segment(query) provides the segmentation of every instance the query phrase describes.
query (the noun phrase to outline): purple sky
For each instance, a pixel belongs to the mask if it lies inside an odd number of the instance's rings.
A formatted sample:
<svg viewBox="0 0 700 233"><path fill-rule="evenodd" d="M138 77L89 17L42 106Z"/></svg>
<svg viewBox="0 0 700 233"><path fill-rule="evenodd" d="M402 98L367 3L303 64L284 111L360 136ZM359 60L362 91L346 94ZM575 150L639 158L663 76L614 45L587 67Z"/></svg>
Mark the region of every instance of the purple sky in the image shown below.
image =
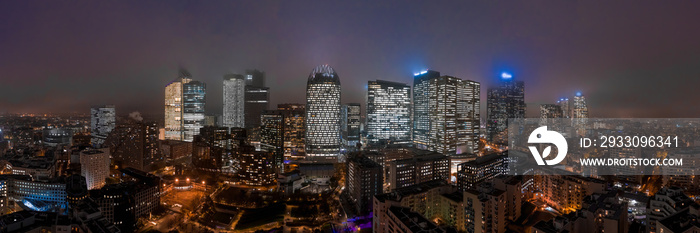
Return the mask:
<svg viewBox="0 0 700 233"><path fill-rule="evenodd" d="M476 1L472 2L396 1L315 1L212 1L190 2L164 1L0 1L0 112L89 112L89 105L115 104L121 116L135 110L156 116L162 115L164 86L177 76L178 66L185 66L196 79L207 82L207 112L221 114L223 74L253 68L265 70L273 104L285 102L304 102L306 78L313 68L320 64L330 64L337 72L341 80L343 102L364 102L366 81L379 79L412 83L412 73L427 68L437 70L444 74L482 82L482 94L497 81L500 71L511 71L516 79L525 81L528 113L535 117L541 103L550 103L581 90L587 97L592 115L598 117L700 117L700 33L698 29L700 2L634 1L623 2L571 1Z"/></svg>

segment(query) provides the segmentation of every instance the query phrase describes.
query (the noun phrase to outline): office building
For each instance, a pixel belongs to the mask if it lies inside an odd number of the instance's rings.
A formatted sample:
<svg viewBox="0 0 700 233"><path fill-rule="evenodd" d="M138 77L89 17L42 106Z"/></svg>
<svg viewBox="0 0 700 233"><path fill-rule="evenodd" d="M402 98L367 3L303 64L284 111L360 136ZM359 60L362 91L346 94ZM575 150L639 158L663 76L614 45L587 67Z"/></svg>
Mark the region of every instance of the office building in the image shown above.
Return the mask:
<svg viewBox="0 0 700 233"><path fill-rule="evenodd" d="M113 159L112 163L120 167L131 167L147 171L152 163L160 161L164 159L161 152L158 143L158 128L156 122L150 122L130 121L123 124L118 125L110 134L107 138L104 144L108 148Z"/></svg>
<svg viewBox="0 0 700 233"><path fill-rule="evenodd" d="M447 225L456 229L461 232L464 231L465 219L462 194L455 187L450 185L444 180L435 180L393 190L391 192L375 195L373 198L373 227L374 232L397 232L397 224L391 223L392 217L391 209L395 207L405 208L418 214L421 218L430 219L440 219Z"/></svg>
<svg viewBox="0 0 700 233"><path fill-rule="evenodd" d="M495 153L479 157L474 160L467 162L458 165L457 178L458 187L464 191L475 188L479 183L490 180L499 175L505 174L507 170L507 154Z"/></svg>
<svg viewBox="0 0 700 233"><path fill-rule="evenodd" d="M244 116L245 108L245 79L243 75L237 74L228 74L224 76L223 85L223 123L225 127L232 127L241 128L245 127L245 114Z"/></svg>
<svg viewBox="0 0 700 233"><path fill-rule="evenodd" d="M439 152L447 155L474 154L478 148L480 109L480 84L474 81L464 80L450 76L439 76L438 72L428 70L420 73L415 74L414 91L414 143L416 148Z"/></svg>
<svg viewBox="0 0 700 233"><path fill-rule="evenodd" d="M199 134L199 130L204 126L205 114L206 91L206 87L205 83L198 81L191 81L183 85L183 118L184 136L183 140L189 142L193 140L194 136Z"/></svg>
<svg viewBox="0 0 700 233"><path fill-rule="evenodd" d="M278 104L278 110L282 112L284 116L284 127L283 131L284 139L284 156L305 156L305 138L306 134L305 119L306 116L305 111L305 105L301 104Z"/></svg>
<svg viewBox="0 0 700 233"><path fill-rule="evenodd" d="M179 77L166 86L165 91L165 139L189 141L190 143L195 135L199 134L199 129L204 126L205 115L206 89L205 83L197 81L193 81L190 72L180 68Z"/></svg>
<svg viewBox="0 0 700 233"><path fill-rule="evenodd" d="M273 152L255 151L255 148L251 146L244 146L240 148L239 156L241 168L239 172L239 181L243 184L253 186L268 186L276 184L277 173L275 169L274 156Z"/></svg>
<svg viewBox="0 0 700 233"><path fill-rule="evenodd" d="M405 159L400 159L389 162L389 181L389 189L392 190L406 187L425 182L436 180L448 180L450 176L450 164L449 159L447 156L437 153L430 153L432 154L423 155Z"/></svg>
<svg viewBox="0 0 700 233"><path fill-rule="evenodd" d="M166 86L165 91L165 138L175 140L184 140L184 122L183 117L184 87L183 89L184 84L189 83L192 79L191 74L187 71L183 69L180 69L178 78L173 81Z"/></svg>
<svg viewBox="0 0 700 233"><path fill-rule="evenodd" d="M5 213L12 210L15 204L25 210L49 212L61 212L68 208L65 177L60 177L55 179L44 181L33 180L30 175L0 175L0 212Z"/></svg>
<svg viewBox="0 0 700 233"><path fill-rule="evenodd" d="M541 104L540 107L540 117L543 119L562 118L563 116L563 112L561 106L556 104Z"/></svg>
<svg viewBox="0 0 700 233"><path fill-rule="evenodd" d="M411 104L411 87L407 84L378 80L368 82L367 103L367 123L366 127L367 135L367 140L370 145L377 144L406 144L411 143L411 129L412 127L411 114L412 109Z"/></svg>
<svg viewBox="0 0 700 233"><path fill-rule="evenodd" d="M115 108L114 105L105 105L103 106L96 106L91 108L91 144L95 147L100 147L111 131L115 128L116 120Z"/></svg>
<svg viewBox="0 0 700 233"><path fill-rule="evenodd" d="M349 157L347 161L347 170L346 187L357 214L365 214L372 211L372 200L375 195L382 193L383 177L383 170L381 166L368 158L358 153Z"/></svg>
<svg viewBox="0 0 700 233"><path fill-rule="evenodd" d="M265 110L261 115L260 139L260 143L271 149L270 150L273 154L273 161L276 171L280 171L283 172L284 146L285 114L279 110Z"/></svg>
<svg viewBox="0 0 700 233"><path fill-rule="evenodd" d="M487 134L487 140L498 143L504 144L507 139L507 121L511 118L525 118L524 85L523 81L515 81L512 74L505 72L501 73L501 83L496 87L490 88L487 93L487 122L486 126Z"/></svg>
<svg viewBox="0 0 700 233"><path fill-rule="evenodd" d="M313 69L309 76L307 84L306 101L306 152L307 158L316 160L335 159L340 155L341 137L341 106L340 102L341 94L340 81L336 72L329 65L321 65Z"/></svg>
<svg viewBox="0 0 700 233"><path fill-rule="evenodd" d="M270 97L269 88L265 86L265 73L258 70L246 70L245 79L245 97L244 95L245 103L244 109L245 121L245 128L254 129L260 126L261 116L262 112L269 109L269 101Z"/></svg>
<svg viewBox="0 0 700 233"><path fill-rule="evenodd" d="M571 105L569 99L570 98L561 98L557 101L557 105L561 107L560 108L562 112L562 118L571 118Z"/></svg>
<svg viewBox="0 0 700 233"><path fill-rule="evenodd" d="M361 112L361 105L358 103L349 103L351 104L343 105L341 117L342 116L343 141L349 150L353 150L356 149L358 143L360 143Z"/></svg>
<svg viewBox="0 0 700 233"><path fill-rule="evenodd" d="M80 160L81 174L86 180L87 186L89 190L98 189L102 187L106 184L106 180L109 176L110 172L110 155L109 148L105 148L101 149L91 149L80 152Z"/></svg>

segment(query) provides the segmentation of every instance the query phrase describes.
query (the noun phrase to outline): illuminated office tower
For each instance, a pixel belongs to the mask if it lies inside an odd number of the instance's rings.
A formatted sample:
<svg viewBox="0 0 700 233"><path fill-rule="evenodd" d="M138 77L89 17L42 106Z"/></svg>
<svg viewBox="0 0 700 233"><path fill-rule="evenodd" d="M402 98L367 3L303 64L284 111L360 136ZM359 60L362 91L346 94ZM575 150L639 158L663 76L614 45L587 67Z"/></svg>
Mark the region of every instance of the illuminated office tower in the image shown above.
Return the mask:
<svg viewBox="0 0 700 233"><path fill-rule="evenodd" d="M266 110L261 114L260 139L260 143L272 149L268 151L273 152L272 157L272 161L274 164L275 171L284 172L283 168L284 146L285 114L279 110Z"/></svg>
<svg viewBox="0 0 700 233"><path fill-rule="evenodd" d="M243 128L245 121L244 117L245 89L245 79L243 75L235 74L228 74L224 76L223 87L223 122L225 127Z"/></svg>
<svg viewBox="0 0 700 233"><path fill-rule="evenodd" d="M205 83L198 81L191 81L183 85L183 116L184 136L183 140L190 142L193 140L194 136L199 134L199 130L204 126L205 114L206 87Z"/></svg>
<svg viewBox="0 0 700 233"><path fill-rule="evenodd" d="M402 144L411 143L411 129L412 125L411 116L411 87L407 84L378 80L368 82L367 103L367 124L366 128L368 143L373 144L384 142L391 144Z"/></svg>
<svg viewBox="0 0 700 233"><path fill-rule="evenodd" d="M478 148L478 142L480 107L480 83L469 80L464 80L450 76L442 76L436 77L422 76L419 72L416 82L420 83L420 87L414 88L417 93L414 94L414 104L423 106L415 106L414 119L420 118L419 114L425 114L425 119L421 119L421 122L414 122L414 142L417 148L424 149L450 155L469 153L475 153ZM429 71L422 75L430 75Z"/></svg>
<svg viewBox="0 0 700 233"><path fill-rule="evenodd" d="M106 180L109 176L110 172L109 168L110 164L110 154L108 148L101 149L94 149L82 151L80 152L80 156L79 158L81 170L81 175L86 178L87 188L90 190L102 188L106 184Z"/></svg>
<svg viewBox="0 0 700 233"><path fill-rule="evenodd" d="M167 85L165 89L165 139L178 140L184 140L183 114L183 88L184 84L189 83L192 79L191 74L187 71L181 68L179 72L179 77Z"/></svg>
<svg viewBox="0 0 700 233"><path fill-rule="evenodd" d="M301 156L305 154L305 134L306 130L305 123L305 104L278 104L278 110L282 112L284 116L284 128L283 132L284 142L284 156Z"/></svg>
<svg viewBox="0 0 700 233"><path fill-rule="evenodd" d="M265 73L258 70L247 70L245 77L245 104L244 108L245 122L245 127L251 129L255 128L260 126L261 117L260 117L263 111L268 110L269 106L269 88L265 86Z"/></svg>
<svg viewBox="0 0 700 233"><path fill-rule="evenodd" d="M577 92L573 99L572 108L572 113L571 117L574 118L589 118L587 105L586 103L585 96L583 96L581 92Z"/></svg>
<svg viewBox="0 0 700 233"><path fill-rule="evenodd" d="M556 104L543 104L541 105L540 106L540 114L542 119L557 118L562 118L563 114L561 106Z"/></svg>
<svg viewBox="0 0 700 233"><path fill-rule="evenodd" d="M91 144L95 147L100 147L111 131L115 128L116 118L115 109L114 105L105 105L103 106L96 106L91 108Z"/></svg>
<svg viewBox="0 0 700 233"><path fill-rule="evenodd" d="M351 149L356 147L356 146L360 141L360 131L361 105L358 103L351 103L343 106L342 111L341 117L342 116L343 142Z"/></svg>
<svg viewBox="0 0 700 233"><path fill-rule="evenodd" d="M413 99L413 142L418 149L428 149L429 147L430 120L429 115L430 111L429 104L430 95L429 94L429 81L440 77L440 73L436 71L427 70L414 74Z"/></svg>
<svg viewBox="0 0 700 233"><path fill-rule="evenodd" d="M571 106L568 98L561 98L561 99L557 101L557 105L559 105L562 112L562 118L571 118Z"/></svg>
<svg viewBox="0 0 700 233"><path fill-rule="evenodd" d="M307 81L306 112L306 148L307 158L320 159L334 159L340 154L341 138L341 107L340 103L341 91L339 78L336 72L328 65L321 65L313 69Z"/></svg>
<svg viewBox="0 0 700 233"><path fill-rule="evenodd" d="M487 139L490 141L500 143L505 143L507 136L507 122L509 118L525 118L524 83L521 81L514 81L512 74L505 72L501 73L501 83L497 87L489 89L487 93Z"/></svg>

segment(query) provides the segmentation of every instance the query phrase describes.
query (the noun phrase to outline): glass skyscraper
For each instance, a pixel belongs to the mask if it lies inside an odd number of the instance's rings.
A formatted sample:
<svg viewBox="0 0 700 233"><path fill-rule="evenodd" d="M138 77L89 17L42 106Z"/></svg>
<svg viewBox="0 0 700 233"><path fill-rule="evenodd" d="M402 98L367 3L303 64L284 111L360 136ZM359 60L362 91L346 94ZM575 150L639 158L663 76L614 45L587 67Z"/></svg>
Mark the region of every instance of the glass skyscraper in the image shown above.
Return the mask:
<svg viewBox="0 0 700 233"><path fill-rule="evenodd" d="M199 129L203 127L204 123L205 113L204 115L206 98L205 99L206 87L205 83L197 81L192 81L191 74L182 68L179 73L179 77L165 87L165 138L175 140L192 141L193 137L199 133Z"/></svg>
<svg viewBox="0 0 700 233"><path fill-rule="evenodd" d="M340 155L341 139L341 91L339 78L336 72L329 65L321 65L313 69L307 81L306 126L306 148L307 158L316 159L333 159Z"/></svg>
<svg viewBox="0 0 700 233"><path fill-rule="evenodd" d="M504 144L507 139L507 122L509 118L525 118L524 83L521 81L514 81L512 74L504 72L500 75L502 80L499 86L489 89L487 93L487 140L494 142Z"/></svg>
<svg viewBox="0 0 700 233"><path fill-rule="evenodd" d="M243 75L237 74L229 74L224 76L223 87L223 123L225 127L230 127L243 128L245 121L244 117L245 89L245 79Z"/></svg>
<svg viewBox="0 0 700 233"><path fill-rule="evenodd" d="M421 93L414 93L414 104L422 106L415 106L414 119L419 119L423 121L414 122L414 143L417 148L433 151L448 155L456 155L468 153L476 153L478 148L478 141L480 110L480 83L469 80L464 80L450 76L436 76L431 74L440 74L433 71L427 71L417 74L416 86L415 91Z"/></svg>
<svg viewBox="0 0 700 233"><path fill-rule="evenodd" d="M204 126L205 112L205 107L206 87L205 83L198 81L192 81L184 84L183 97L183 101L184 111L183 115L184 135L183 141L192 141L195 135L199 135L199 130Z"/></svg>
<svg viewBox="0 0 700 233"><path fill-rule="evenodd" d="M379 143L396 144L404 144L411 143L411 87L406 84L380 80L368 82L367 101L367 124L366 128L367 134L367 140L370 145Z"/></svg>
<svg viewBox="0 0 700 233"><path fill-rule="evenodd" d="M91 108L91 143L94 147L98 148L102 145L109 134L115 127L116 122L115 107L114 105L106 105L102 106L96 106Z"/></svg>
<svg viewBox="0 0 700 233"><path fill-rule="evenodd" d="M269 88L265 86L265 73L258 70L247 70L245 77L246 84L245 89L245 105L244 109L245 121L245 127L251 129L259 127L261 123L261 116L262 112L269 109Z"/></svg>

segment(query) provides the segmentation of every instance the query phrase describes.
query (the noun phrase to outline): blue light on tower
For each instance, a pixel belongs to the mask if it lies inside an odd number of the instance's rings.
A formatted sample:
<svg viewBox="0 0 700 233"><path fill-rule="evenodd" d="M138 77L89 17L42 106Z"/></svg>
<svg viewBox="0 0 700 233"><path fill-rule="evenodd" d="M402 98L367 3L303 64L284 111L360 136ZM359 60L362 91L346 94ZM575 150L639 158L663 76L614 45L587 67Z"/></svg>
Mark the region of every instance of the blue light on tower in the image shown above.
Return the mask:
<svg viewBox="0 0 700 233"><path fill-rule="evenodd" d="M423 70L423 71L415 73L414 72L414 76L417 76L425 74L429 71L426 70Z"/></svg>
<svg viewBox="0 0 700 233"><path fill-rule="evenodd" d="M512 78L512 74L507 72L502 72L501 74L501 78L506 79L510 79Z"/></svg>
<svg viewBox="0 0 700 233"><path fill-rule="evenodd" d="M576 91L576 96L580 96L578 97L582 96L582 94L579 90L577 93Z"/></svg>

